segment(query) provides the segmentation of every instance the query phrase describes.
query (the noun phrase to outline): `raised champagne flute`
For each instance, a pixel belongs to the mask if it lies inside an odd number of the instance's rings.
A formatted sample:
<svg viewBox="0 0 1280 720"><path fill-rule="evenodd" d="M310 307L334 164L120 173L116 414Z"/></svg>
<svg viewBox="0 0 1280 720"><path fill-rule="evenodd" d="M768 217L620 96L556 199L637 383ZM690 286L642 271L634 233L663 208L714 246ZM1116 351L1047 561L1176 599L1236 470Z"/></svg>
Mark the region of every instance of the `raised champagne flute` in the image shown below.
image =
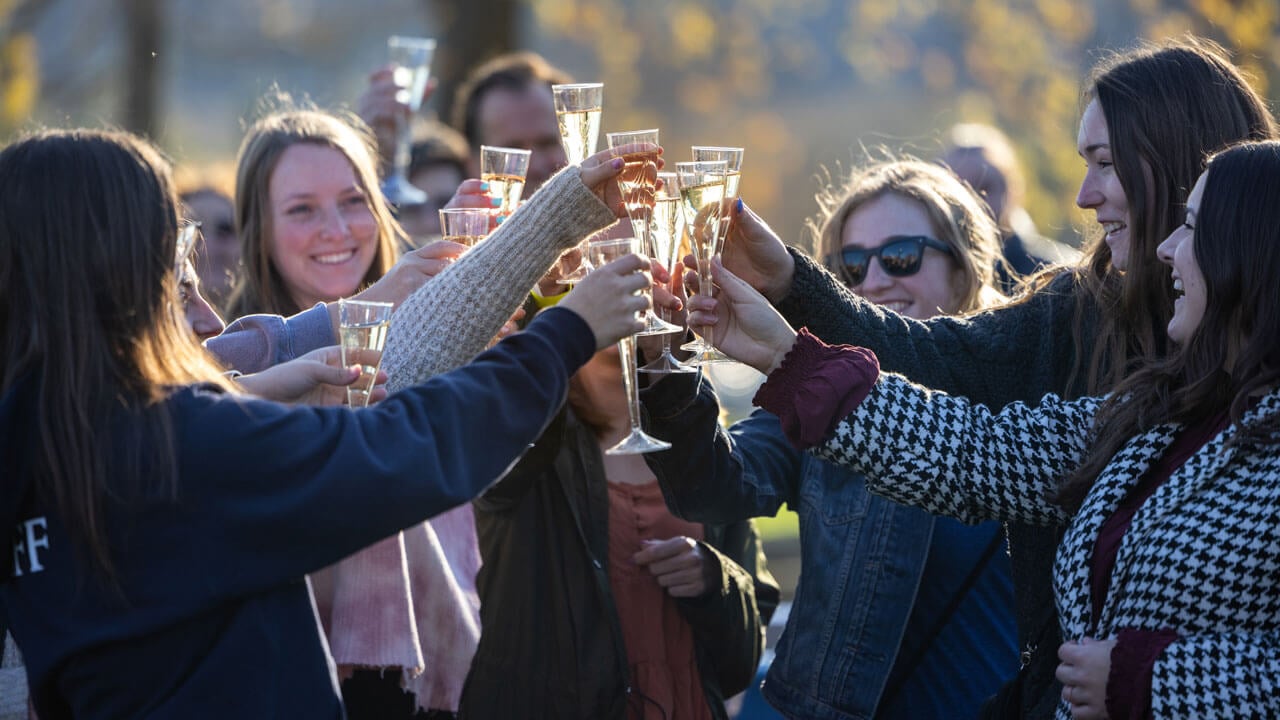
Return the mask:
<svg viewBox="0 0 1280 720"><path fill-rule="evenodd" d="M499 217L505 218L514 212L522 196L532 151L525 149L481 145L481 180L489 184L489 196L499 201L498 213Z"/></svg>
<svg viewBox="0 0 1280 720"><path fill-rule="evenodd" d="M659 132L656 128L648 130L608 133L607 138L610 149L617 149L625 163L618 177L619 187L635 237L640 241L640 251L648 257L658 257L652 243L655 195L658 176L658 156ZM644 314L645 328L638 334L647 335L680 332L683 328L665 321L650 309Z"/></svg>
<svg viewBox="0 0 1280 720"><path fill-rule="evenodd" d="M411 116L419 111L430 76L430 69L436 45L435 39L403 36L391 36L388 40L388 48L391 62L394 66L393 79L398 88L395 99L409 108ZM409 182L407 173L410 162L410 122L397 113L395 124L396 141L391 172L382 184L382 190L387 200L398 207L426 203L427 194Z"/></svg>
<svg viewBox="0 0 1280 720"><path fill-rule="evenodd" d="M676 163L676 171L685 219L685 230L689 236L698 268L699 285L698 293L709 297L713 295L713 282L711 276L711 259L719 254L721 217L724 211L726 165L725 161L696 161ZM686 364L699 365L732 360L714 348L708 340L712 328L706 327L696 339L681 346L682 350L696 353Z"/></svg>
<svg viewBox="0 0 1280 720"><path fill-rule="evenodd" d="M653 213L652 246L655 254L651 256L671 272L670 290L674 289L682 257L693 251L685 239L683 214L676 172L661 172L657 174L662 184L656 191ZM662 340L662 355L640 368L639 372L658 374L697 372L696 368L683 363L671 353L671 333L664 333ZM670 321L670 311L664 307L660 312L663 320Z"/></svg>
<svg viewBox="0 0 1280 720"><path fill-rule="evenodd" d="M630 431L627 437L604 452L609 455L628 454L637 454L669 449L671 444L654 438L643 432L641 425L641 416L637 380L636 340L634 335L619 340L618 345L624 390L628 396L628 408ZM599 267L627 254L641 254L638 238L622 238L620 239L594 240L588 241L588 254L594 267Z"/></svg>
<svg viewBox="0 0 1280 720"><path fill-rule="evenodd" d="M393 304L388 302L376 302L339 299L339 318L342 362L344 368L358 364L361 368L361 376L347 388L348 405L353 408L367 407L377 376L389 328Z"/></svg>
<svg viewBox="0 0 1280 720"><path fill-rule="evenodd" d="M601 121L603 96L603 83L552 84L552 91L562 145L569 164L579 164L596 151ZM581 260L577 267L563 275L559 281L562 285L581 281L591 269L585 248L585 242L579 246Z"/></svg>
<svg viewBox="0 0 1280 720"><path fill-rule="evenodd" d="M460 207L439 209L439 213L442 238L448 241L456 242L470 248L477 244L486 237L489 231L491 216L487 209L481 208Z"/></svg>

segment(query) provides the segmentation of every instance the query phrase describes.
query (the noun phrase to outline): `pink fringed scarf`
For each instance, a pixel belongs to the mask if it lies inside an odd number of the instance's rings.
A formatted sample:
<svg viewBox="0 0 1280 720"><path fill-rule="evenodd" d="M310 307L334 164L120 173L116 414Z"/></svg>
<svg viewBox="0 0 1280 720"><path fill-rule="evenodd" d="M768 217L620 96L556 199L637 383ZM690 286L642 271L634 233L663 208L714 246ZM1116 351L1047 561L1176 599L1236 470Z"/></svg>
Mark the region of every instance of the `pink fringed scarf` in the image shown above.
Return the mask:
<svg viewBox="0 0 1280 720"><path fill-rule="evenodd" d="M479 601L474 581L480 564L472 506L463 505L386 539L312 575L313 588L335 663L340 667L394 668L402 671L402 686L415 694L420 708L457 711L464 681L480 636Z"/></svg>

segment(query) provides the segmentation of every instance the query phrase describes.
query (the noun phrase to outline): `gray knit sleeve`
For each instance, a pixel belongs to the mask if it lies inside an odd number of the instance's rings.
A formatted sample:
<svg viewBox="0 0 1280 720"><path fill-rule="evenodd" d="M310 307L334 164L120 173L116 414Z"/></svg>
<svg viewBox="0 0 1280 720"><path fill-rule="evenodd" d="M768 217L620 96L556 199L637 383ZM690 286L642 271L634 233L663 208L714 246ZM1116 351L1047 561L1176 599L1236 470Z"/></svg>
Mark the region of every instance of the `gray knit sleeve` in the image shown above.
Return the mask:
<svg viewBox="0 0 1280 720"><path fill-rule="evenodd" d="M568 167L549 181L490 236L412 294L394 313L382 363L389 377L388 389L393 392L464 364L482 350L525 299L529 291L565 249L616 220L614 214L581 181L578 167Z"/></svg>

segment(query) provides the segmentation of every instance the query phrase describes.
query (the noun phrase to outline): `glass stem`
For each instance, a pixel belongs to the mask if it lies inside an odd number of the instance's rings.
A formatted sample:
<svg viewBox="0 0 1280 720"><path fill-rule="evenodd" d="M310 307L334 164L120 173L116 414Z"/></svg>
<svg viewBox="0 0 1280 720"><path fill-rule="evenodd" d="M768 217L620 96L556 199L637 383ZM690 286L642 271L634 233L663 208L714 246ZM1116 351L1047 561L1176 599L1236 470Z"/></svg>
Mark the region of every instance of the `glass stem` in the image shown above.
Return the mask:
<svg viewBox="0 0 1280 720"><path fill-rule="evenodd" d="M395 123L396 142L394 151L392 172L394 176L402 180L407 180L407 175L411 154L410 137L411 121L397 112Z"/></svg>
<svg viewBox="0 0 1280 720"><path fill-rule="evenodd" d="M713 284L710 272L710 260L706 261L699 261L699 292L709 298L713 296ZM712 347L711 334L713 328L709 325L702 326L702 334L703 344L707 347Z"/></svg>
<svg viewBox="0 0 1280 720"><path fill-rule="evenodd" d="M621 359L624 387L628 393L628 409L631 431L639 431L641 427L640 403L638 392L636 348L635 336L630 336L619 341L619 351Z"/></svg>
<svg viewBox="0 0 1280 720"><path fill-rule="evenodd" d="M662 357L671 357L671 333L666 333L662 335ZM666 322L671 322L671 311L666 307L662 307L659 312L660 318Z"/></svg>

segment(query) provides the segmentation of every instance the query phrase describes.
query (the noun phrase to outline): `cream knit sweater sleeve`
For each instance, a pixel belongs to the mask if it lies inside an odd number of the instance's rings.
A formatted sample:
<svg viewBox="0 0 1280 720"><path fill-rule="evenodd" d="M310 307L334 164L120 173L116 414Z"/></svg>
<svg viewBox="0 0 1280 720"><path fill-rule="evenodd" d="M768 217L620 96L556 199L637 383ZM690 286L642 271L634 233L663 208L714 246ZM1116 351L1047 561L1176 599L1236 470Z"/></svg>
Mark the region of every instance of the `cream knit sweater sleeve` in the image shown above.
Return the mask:
<svg viewBox="0 0 1280 720"><path fill-rule="evenodd" d="M581 182L579 168L571 165L552 178L491 235L413 293L394 313L382 363L389 377L387 389L392 392L417 384L432 376L462 366L480 352L521 305L530 290L563 252L590 234L616 221L615 215Z"/></svg>

